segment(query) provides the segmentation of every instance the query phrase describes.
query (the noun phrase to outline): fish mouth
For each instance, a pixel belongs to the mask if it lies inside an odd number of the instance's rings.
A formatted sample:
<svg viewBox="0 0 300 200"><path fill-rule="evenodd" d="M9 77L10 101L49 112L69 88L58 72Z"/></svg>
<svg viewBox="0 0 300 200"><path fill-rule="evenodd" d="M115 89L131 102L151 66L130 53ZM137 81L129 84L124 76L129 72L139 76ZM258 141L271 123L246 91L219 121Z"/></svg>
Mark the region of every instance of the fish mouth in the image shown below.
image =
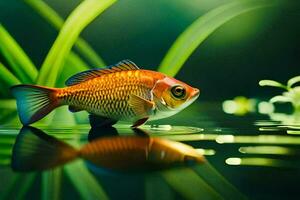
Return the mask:
<svg viewBox="0 0 300 200"><path fill-rule="evenodd" d="M196 99L200 94L200 90L196 88L193 88L193 90L191 94L191 98L194 99Z"/></svg>

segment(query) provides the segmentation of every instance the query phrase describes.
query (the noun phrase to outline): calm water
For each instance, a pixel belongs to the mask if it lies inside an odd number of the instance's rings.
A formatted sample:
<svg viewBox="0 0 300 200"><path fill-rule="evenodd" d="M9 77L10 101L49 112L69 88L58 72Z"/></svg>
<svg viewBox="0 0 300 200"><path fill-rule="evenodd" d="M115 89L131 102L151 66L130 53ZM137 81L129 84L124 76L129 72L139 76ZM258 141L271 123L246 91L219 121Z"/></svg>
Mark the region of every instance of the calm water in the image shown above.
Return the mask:
<svg viewBox="0 0 300 200"><path fill-rule="evenodd" d="M0 199L65 199L69 198L80 199L225 199L299 199L298 190L298 182L300 178L300 126L271 121L268 116L258 115L249 115L242 117L227 115L222 112L220 104L202 103L193 106L174 117L156 122L159 126L146 126L142 128L152 136L178 141L191 145L206 156L207 162L189 167L175 167L163 170L124 173L109 171L80 159L73 161L46 171L14 172L11 168L12 149L21 127L15 123L0 126ZM116 129L91 131L89 125L68 126L68 123L52 126L34 126L41 131L73 146L78 147L104 135L137 135L125 125L117 125ZM51 162L46 157L41 162ZM37 149L43 153L43 145ZM39 162L37 159L31 162Z"/></svg>

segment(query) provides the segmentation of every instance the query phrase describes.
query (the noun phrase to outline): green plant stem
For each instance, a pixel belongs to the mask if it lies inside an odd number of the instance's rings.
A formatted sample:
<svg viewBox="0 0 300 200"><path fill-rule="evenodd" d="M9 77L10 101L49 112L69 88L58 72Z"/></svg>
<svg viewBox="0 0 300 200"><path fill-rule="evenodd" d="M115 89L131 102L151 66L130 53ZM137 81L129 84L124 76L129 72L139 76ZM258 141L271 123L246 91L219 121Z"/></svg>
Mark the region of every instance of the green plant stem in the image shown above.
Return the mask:
<svg viewBox="0 0 300 200"><path fill-rule="evenodd" d="M8 32L0 23L0 51L4 57L6 59L12 70L18 79L24 83L33 83L36 78L38 74L38 72L35 66L26 54L19 45Z"/></svg>
<svg viewBox="0 0 300 200"><path fill-rule="evenodd" d="M65 59L68 55L73 45L77 39L82 30L93 20L100 14L114 3L117 1L115 0L105 0L101 1L97 0L85 0L73 11L67 19L58 36L48 54L40 70L40 73L37 80L37 84L45 85L50 86L54 86L57 78L64 64Z"/></svg>
<svg viewBox="0 0 300 200"><path fill-rule="evenodd" d="M218 28L230 20L244 13L257 9L273 5L277 1L269 0L238 0L216 8L211 11L200 17L187 28L176 40L167 53L157 70L171 76L175 76L189 57L200 44Z"/></svg>
<svg viewBox="0 0 300 200"><path fill-rule="evenodd" d="M60 30L64 23L64 21L62 17L57 14L54 10L43 1L41 0L38 1L34 0L23 0L32 8L54 27L55 29ZM86 59L91 63L93 67L100 67L105 66L105 62L103 60L84 39L80 38L79 37L74 45L74 46L82 56Z"/></svg>

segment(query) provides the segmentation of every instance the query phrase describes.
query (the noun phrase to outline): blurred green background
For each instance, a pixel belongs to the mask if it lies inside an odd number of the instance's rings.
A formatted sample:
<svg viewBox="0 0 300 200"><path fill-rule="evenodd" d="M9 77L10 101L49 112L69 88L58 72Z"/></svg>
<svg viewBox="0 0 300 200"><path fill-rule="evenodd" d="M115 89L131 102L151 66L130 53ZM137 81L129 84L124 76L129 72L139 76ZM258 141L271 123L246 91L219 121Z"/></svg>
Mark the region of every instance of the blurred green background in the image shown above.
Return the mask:
<svg viewBox="0 0 300 200"><path fill-rule="evenodd" d="M271 79L283 82L300 73L300 62L299 58L300 52L300 2L287 0L280 2L280 6L257 9L234 18L219 28L202 43L187 61L176 77L188 83L201 89L202 93L199 99L218 101L241 95L252 97L268 97L279 90L266 90L258 86L258 81L262 79ZM231 1L227 0L156 0L152 1L142 0L122 0L114 4L83 30L81 35L96 51L104 59L107 64L112 64L124 59L130 59L145 69L157 69L166 53L178 36L199 17L216 7ZM53 27L21 0L0 0L0 21L25 51L37 66L41 65L58 33ZM56 0L46 0L45 2L65 18L82 1L72 0L64 1ZM4 59L0 57L0 61L5 63Z"/></svg>

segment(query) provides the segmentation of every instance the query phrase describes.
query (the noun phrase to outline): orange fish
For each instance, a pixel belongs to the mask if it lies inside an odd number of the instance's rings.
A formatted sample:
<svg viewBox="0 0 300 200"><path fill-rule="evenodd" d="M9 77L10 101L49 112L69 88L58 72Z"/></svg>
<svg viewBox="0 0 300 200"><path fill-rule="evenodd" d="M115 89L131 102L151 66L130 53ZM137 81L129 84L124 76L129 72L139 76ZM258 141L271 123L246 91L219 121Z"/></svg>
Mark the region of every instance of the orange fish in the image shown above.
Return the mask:
<svg viewBox="0 0 300 200"><path fill-rule="evenodd" d="M127 59L104 69L93 69L79 73L73 76L66 81L67 88L53 88L31 85L16 85L11 88L12 93L17 100L17 106L20 119L24 125L28 125L41 119L57 107L64 105L68 105L71 112L76 112L84 110L91 114L91 122L96 118L101 118L103 124L108 123L114 124L118 121L128 121L133 123L132 127L137 127L143 124L148 120L155 120L171 116L177 113L195 101L199 94L199 90L171 77L169 77L161 73L153 71L140 69L137 65Z"/></svg>

